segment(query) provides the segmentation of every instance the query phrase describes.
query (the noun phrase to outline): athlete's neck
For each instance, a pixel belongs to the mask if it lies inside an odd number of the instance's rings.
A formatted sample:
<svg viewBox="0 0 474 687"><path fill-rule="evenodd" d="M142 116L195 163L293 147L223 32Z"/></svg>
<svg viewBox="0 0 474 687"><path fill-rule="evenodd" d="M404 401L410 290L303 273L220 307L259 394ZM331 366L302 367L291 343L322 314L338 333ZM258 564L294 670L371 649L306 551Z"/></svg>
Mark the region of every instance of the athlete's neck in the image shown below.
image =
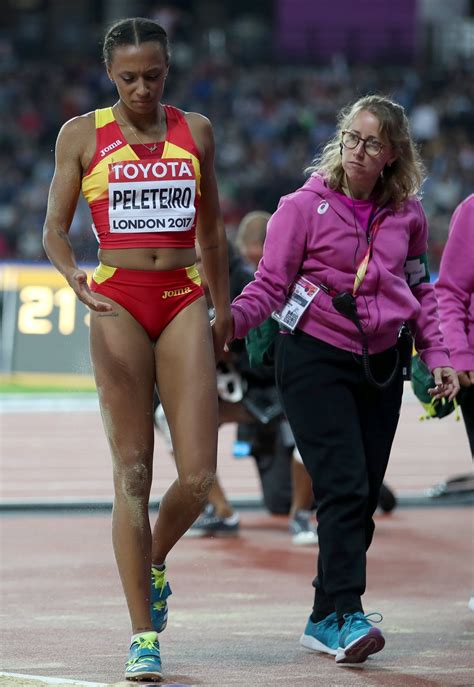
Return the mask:
<svg viewBox="0 0 474 687"><path fill-rule="evenodd" d="M120 99L113 107L114 114L119 121L119 124L126 126L148 135L152 135L156 137L160 135L163 123L165 118L162 106L159 102L157 108L153 112L141 114L137 114L125 106Z"/></svg>

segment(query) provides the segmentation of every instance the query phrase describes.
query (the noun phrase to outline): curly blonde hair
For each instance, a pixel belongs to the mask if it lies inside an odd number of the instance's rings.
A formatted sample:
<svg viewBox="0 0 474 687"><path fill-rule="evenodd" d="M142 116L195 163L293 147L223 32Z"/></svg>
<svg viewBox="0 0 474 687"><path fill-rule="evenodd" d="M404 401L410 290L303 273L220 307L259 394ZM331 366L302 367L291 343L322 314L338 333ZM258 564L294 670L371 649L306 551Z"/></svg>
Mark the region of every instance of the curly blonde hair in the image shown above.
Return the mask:
<svg viewBox="0 0 474 687"><path fill-rule="evenodd" d="M390 143L397 157L390 167L385 167L374 188L373 196L378 205L383 205L390 202L399 208L408 197L419 195L425 175L425 169L420 156L410 135L409 123L403 107L382 95L367 95L341 110L337 118L337 129L333 138L327 143L322 152L304 172L311 174L316 172L322 175L331 189L341 190L344 178L341 156L341 143L342 131L348 129L354 118L362 111L367 111L374 115L380 123L380 133L383 141Z"/></svg>

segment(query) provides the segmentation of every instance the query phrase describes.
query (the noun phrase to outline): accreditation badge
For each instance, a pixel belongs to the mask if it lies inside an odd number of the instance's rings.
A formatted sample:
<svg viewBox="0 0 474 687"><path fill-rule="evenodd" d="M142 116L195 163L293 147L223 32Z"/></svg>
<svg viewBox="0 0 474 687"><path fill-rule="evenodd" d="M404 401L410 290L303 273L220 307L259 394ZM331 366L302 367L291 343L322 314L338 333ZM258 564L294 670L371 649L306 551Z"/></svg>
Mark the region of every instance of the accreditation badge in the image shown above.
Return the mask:
<svg viewBox="0 0 474 687"><path fill-rule="evenodd" d="M293 332L297 326L302 316L320 289L304 277L300 276L293 283L291 287L287 298L282 308L272 313L272 318L276 320L281 326Z"/></svg>

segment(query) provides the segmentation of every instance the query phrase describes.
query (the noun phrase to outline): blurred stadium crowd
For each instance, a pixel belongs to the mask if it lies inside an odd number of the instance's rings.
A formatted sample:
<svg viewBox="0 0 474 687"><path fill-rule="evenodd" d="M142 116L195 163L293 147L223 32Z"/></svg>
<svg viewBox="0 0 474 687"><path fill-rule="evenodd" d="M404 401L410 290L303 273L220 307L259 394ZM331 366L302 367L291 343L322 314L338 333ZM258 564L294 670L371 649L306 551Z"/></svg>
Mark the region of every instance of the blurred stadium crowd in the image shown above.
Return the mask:
<svg viewBox="0 0 474 687"><path fill-rule="evenodd" d="M351 66L341 56L325 67L270 65L257 61L238 60L221 50L203 57L184 51L175 53L164 101L184 109L201 112L212 120L216 139L216 166L222 207L228 233L232 236L242 216L249 210L260 209L274 212L280 196L293 190L302 183L303 171L332 132L336 111L344 104L367 92L388 93L407 108L415 138L419 143L428 174L424 189L423 202L430 222L432 267L436 269L446 239L450 214L458 202L474 188L474 84L471 64L462 60L454 65L436 68ZM48 189L53 169L55 140L60 127L68 118L114 102L115 93L99 60L92 57L68 58L54 63L45 59L20 60L12 46L5 43L0 47L0 115L2 122L0 137L0 259L27 260L44 260L41 238ZM96 241L91 231L88 208L81 199L71 230L77 257L85 263L96 259Z"/></svg>

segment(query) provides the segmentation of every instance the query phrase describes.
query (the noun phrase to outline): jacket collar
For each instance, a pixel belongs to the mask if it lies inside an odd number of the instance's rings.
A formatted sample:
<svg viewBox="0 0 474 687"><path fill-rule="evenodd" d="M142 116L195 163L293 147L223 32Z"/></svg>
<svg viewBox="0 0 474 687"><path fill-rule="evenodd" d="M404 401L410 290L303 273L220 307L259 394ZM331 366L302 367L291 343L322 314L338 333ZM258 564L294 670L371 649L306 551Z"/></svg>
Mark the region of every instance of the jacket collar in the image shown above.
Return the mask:
<svg viewBox="0 0 474 687"><path fill-rule="evenodd" d="M302 191L308 191L317 195L320 199L316 204L316 213L324 215L330 207L345 222L352 225L354 218L352 210L344 203L334 191L327 186L323 177L317 173L313 173L301 188ZM383 214L390 212L390 205L385 206L377 209L373 216L379 217Z"/></svg>

